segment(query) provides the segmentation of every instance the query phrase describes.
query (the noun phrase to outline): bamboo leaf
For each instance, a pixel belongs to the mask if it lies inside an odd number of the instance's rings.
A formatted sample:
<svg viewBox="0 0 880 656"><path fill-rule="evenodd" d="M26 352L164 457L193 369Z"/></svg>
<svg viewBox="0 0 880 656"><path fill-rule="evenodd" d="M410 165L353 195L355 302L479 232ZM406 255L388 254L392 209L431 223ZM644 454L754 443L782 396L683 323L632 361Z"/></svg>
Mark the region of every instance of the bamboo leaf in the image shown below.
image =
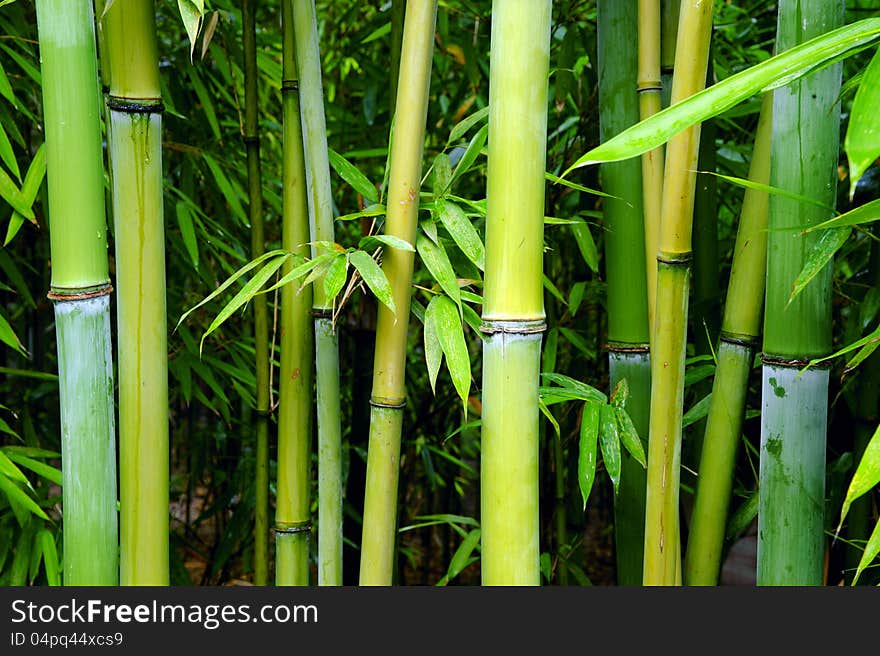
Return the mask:
<svg viewBox="0 0 880 656"><path fill-rule="evenodd" d="M391 30L391 22L389 21L384 24L380 27L376 29L363 39L360 42L362 45L373 41L381 38L389 34Z"/></svg>
<svg viewBox="0 0 880 656"><path fill-rule="evenodd" d="M176 212L177 222L181 232L182 239L195 269L198 270L199 266L199 252L191 213L187 205L181 201L176 202Z"/></svg>
<svg viewBox="0 0 880 656"><path fill-rule="evenodd" d="M178 8L186 31L190 41L190 50L191 60L193 55L198 34L204 12L204 0L178 0Z"/></svg>
<svg viewBox="0 0 880 656"><path fill-rule="evenodd" d="M684 415L682 419L682 428L685 428L707 416L711 402L712 393L710 392L690 408Z"/></svg>
<svg viewBox="0 0 880 656"><path fill-rule="evenodd" d="M797 201L806 204L815 206L828 211L832 213L836 213L836 208L825 204L811 197L794 193L779 187L766 184L743 178L721 174L713 171L698 171L696 173L712 175L731 183L741 187Z"/></svg>
<svg viewBox="0 0 880 656"><path fill-rule="evenodd" d="M375 187L363 173L340 154L328 147L329 162L338 175L345 181L369 203L378 203L378 191Z"/></svg>
<svg viewBox="0 0 880 656"><path fill-rule="evenodd" d="M433 165L433 186L432 184L433 197L435 201L443 199L451 182L452 174L450 159L446 153L439 153L435 159Z"/></svg>
<svg viewBox="0 0 880 656"><path fill-rule="evenodd" d="M429 314L426 309L423 323L424 327L423 331L425 356L432 391L436 396L436 381L442 361L443 353L436 325L433 319L433 313Z"/></svg>
<svg viewBox="0 0 880 656"><path fill-rule="evenodd" d="M208 166L217 185L236 217L245 225L247 224L247 218L239 200L238 195L227 177L215 159L207 153L203 153L203 158Z"/></svg>
<svg viewBox="0 0 880 656"><path fill-rule="evenodd" d="M539 397L539 408L541 411L551 424L557 437L557 438L561 438L561 430L558 422L555 417L546 404L543 399Z"/></svg>
<svg viewBox="0 0 880 656"><path fill-rule="evenodd" d="M807 366L810 366L821 363L825 361L833 359L873 342L880 340L880 325L868 335L859 339L836 352L824 357L811 360Z"/></svg>
<svg viewBox="0 0 880 656"><path fill-rule="evenodd" d="M27 486L30 486L28 479L3 451L0 451L0 475L6 476L14 481L19 482Z"/></svg>
<svg viewBox="0 0 880 656"><path fill-rule="evenodd" d="M464 405L466 404L470 389L471 376L470 361L458 309L454 302L447 297L439 294L433 298L429 304L426 313L434 323L437 333L453 383Z"/></svg>
<svg viewBox="0 0 880 656"><path fill-rule="evenodd" d="M840 520L837 529L838 534L853 501L869 491L880 482L880 424L866 447L848 488L841 510Z"/></svg>
<svg viewBox="0 0 880 656"><path fill-rule="evenodd" d="M559 290L546 274L542 274L542 283L543 287L549 291L562 305L567 306L567 301Z"/></svg>
<svg viewBox="0 0 880 656"><path fill-rule="evenodd" d="M583 509L586 509L587 501L594 482L597 464L597 449L600 415L602 405L594 402L588 402L584 404L579 436L578 481L583 503Z"/></svg>
<svg viewBox="0 0 880 656"><path fill-rule="evenodd" d="M326 298L328 303L332 302L342 289L347 278L349 259L347 254L339 254L332 259L323 280L324 287Z"/></svg>
<svg viewBox="0 0 880 656"><path fill-rule="evenodd" d="M0 94L4 97L15 107L17 107L17 102L15 98L13 90L1 62L0 63Z"/></svg>
<svg viewBox="0 0 880 656"><path fill-rule="evenodd" d="M612 482L615 494L618 492L620 480L621 466L620 440L614 407L606 404L601 406L600 417L599 442L606 470Z"/></svg>
<svg viewBox="0 0 880 656"><path fill-rule="evenodd" d="M251 300L292 254L284 253L271 260L243 286L235 296L223 307L202 336L199 349L200 355L205 339L218 328L238 309Z"/></svg>
<svg viewBox="0 0 880 656"><path fill-rule="evenodd" d="M27 203L32 206L36 199L38 192L46 173L46 166L45 143L43 143L37 150L26 172L24 181L22 185L21 192ZM16 211L12 214L4 242L4 246L8 244L14 238L26 218ZM31 221L36 225L36 218Z"/></svg>
<svg viewBox="0 0 880 656"><path fill-rule="evenodd" d="M372 258L367 252L356 250L349 255L351 263L357 270L369 288L380 302L381 302L394 314L396 314L396 309L393 297L393 292L386 276L379 265Z"/></svg>
<svg viewBox="0 0 880 656"><path fill-rule="evenodd" d="M482 127L473 137L469 143L464 153L454 169L449 186L451 187L458 178L468 171L484 147L488 136L488 124Z"/></svg>
<svg viewBox="0 0 880 656"><path fill-rule="evenodd" d="M791 304L796 297L823 268L831 261L835 254L847 241L851 233L852 229L848 227L830 229L821 236L808 253L805 264L795 280L788 304Z"/></svg>
<svg viewBox="0 0 880 656"><path fill-rule="evenodd" d="M571 189L598 196L608 198L619 198L617 197L602 191L594 189L572 182L549 172L545 172L545 179L554 183L555 184L560 184Z"/></svg>
<svg viewBox="0 0 880 656"><path fill-rule="evenodd" d="M846 374L850 373L855 369L876 350L880 345L880 336L874 340L864 345L854 357L846 363L844 370L845 375Z"/></svg>
<svg viewBox="0 0 880 656"><path fill-rule="evenodd" d="M789 49L762 62L739 72L663 110L625 130L586 153L565 171L563 178L572 170L591 164L622 160L640 155L663 144L674 135L691 126L715 116L758 93L785 86L809 73L819 70L843 57L855 54L873 45L880 36L880 18L867 18L834 30Z"/></svg>
<svg viewBox="0 0 880 656"><path fill-rule="evenodd" d="M368 205L361 211L336 217L336 221L345 221L363 218L368 218L378 216L386 215L386 208L384 204L376 204Z"/></svg>
<svg viewBox="0 0 880 656"><path fill-rule="evenodd" d="M461 208L457 205L447 200L438 201L436 215L449 233L452 238L467 258L481 270L485 268L485 249L482 241L476 229Z"/></svg>
<svg viewBox="0 0 880 656"><path fill-rule="evenodd" d="M58 556L54 538L51 532L45 528L41 528L36 535L36 541L40 548L48 585L56 587L61 585L60 578L60 570Z"/></svg>
<svg viewBox="0 0 880 656"><path fill-rule="evenodd" d="M48 521L49 519L45 513L28 494L23 491L18 485L4 475L0 474L0 488L6 495L10 503L15 503L24 508L32 514Z"/></svg>
<svg viewBox="0 0 880 656"><path fill-rule="evenodd" d="M18 180L21 181L21 176L17 161L12 147L2 123L0 123L0 158L13 173Z"/></svg>
<svg viewBox="0 0 880 656"><path fill-rule="evenodd" d="M4 314L0 313L0 340L21 354L27 357L27 353L23 345L15 334L11 326L3 315Z"/></svg>
<svg viewBox="0 0 880 656"><path fill-rule="evenodd" d="M362 238L358 246L362 250L368 250L375 247L377 244L381 244L409 252L416 252L411 244L403 239L392 235L380 234L378 235L373 235Z"/></svg>
<svg viewBox="0 0 880 656"><path fill-rule="evenodd" d="M643 467L647 467L646 456L643 444L633 423L629 415L623 407L615 407L614 409L618 424L620 439L624 447L636 461L640 463Z"/></svg>
<svg viewBox="0 0 880 656"><path fill-rule="evenodd" d="M847 226L860 225L873 222L880 218L880 198L864 204L854 209L819 224L806 229L804 232L812 232L818 230L837 228Z"/></svg>
<svg viewBox="0 0 880 656"><path fill-rule="evenodd" d="M574 346L588 359L593 359L595 356L595 352L579 334L573 330L565 327L560 327L561 334Z"/></svg>
<svg viewBox="0 0 880 656"><path fill-rule="evenodd" d="M853 197L857 183L866 170L880 155L880 128L877 123L877 109L880 105L880 49L877 50L867 68L854 98L844 142L844 146L849 162L850 198Z"/></svg>
<svg viewBox="0 0 880 656"><path fill-rule="evenodd" d="M757 516L759 508L759 496L757 492L754 492L732 513L728 522L725 533L725 538L730 539L739 536L751 523L753 519Z"/></svg>
<svg viewBox="0 0 880 656"><path fill-rule="evenodd" d="M562 374L541 372L542 377L557 384L563 389L571 391L577 394L580 399L602 403L607 403L608 399L606 395L597 389L587 384ZM552 391L558 391L558 388L548 388Z"/></svg>
<svg viewBox="0 0 880 656"><path fill-rule="evenodd" d="M599 269L598 256L598 250L587 223L582 221L570 225L572 233L575 238L578 248L584 261L593 273L598 273Z"/></svg>
<svg viewBox="0 0 880 656"><path fill-rule="evenodd" d="M0 168L0 197L8 203L13 209L21 214L26 218L33 221L35 218L31 205L14 182L2 168Z"/></svg>
<svg viewBox="0 0 880 656"><path fill-rule="evenodd" d="M479 528L470 531L456 550L452 557L446 574L438 583L438 585L444 585L457 576L468 566L474 562L476 562L476 558L470 557L479 544L481 532Z"/></svg>
<svg viewBox="0 0 880 656"><path fill-rule="evenodd" d="M218 288L199 303L185 312L179 320L175 329L176 330L190 313L212 300L218 296L240 277L270 258L286 254L285 251L279 249L267 252L251 261L239 269L232 275L225 280Z"/></svg>
<svg viewBox="0 0 880 656"><path fill-rule="evenodd" d="M880 550L880 520L875 525L856 570L853 580L852 585L856 585L861 574L864 570L876 557Z"/></svg>
<svg viewBox="0 0 880 656"><path fill-rule="evenodd" d="M621 378L616 385L610 396L610 404L616 408L624 409L625 407L629 393L628 384L625 378Z"/></svg>
<svg viewBox="0 0 880 656"><path fill-rule="evenodd" d="M327 265L338 254L334 253L325 253L309 260L304 260L298 256L293 256L302 262L294 267L277 282L265 290L266 294L289 283L316 269L321 265ZM303 286L309 283L304 281Z"/></svg>
<svg viewBox="0 0 880 656"><path fill-rule="evenodd" d="M60 470L56 468L16 452L5 449L3 451L10 460L32 471L42 477L58 485L62 485L62 474Z"/></svg>
<svg viewBox="0 0 880 656"><path fill-rule="evenodd" d="M461 307L460 288L453 268L445 250L441 244L436 244L419 232L416 242L416 249L425 266L444 292L454 301L457 306Z"/></svg>
<svg viewBox="0 0 880 656"><path fill-rule="evenodd" d="M477 111L463 119L452 128L447 144L448 146L463 136L471 127L480 122L487 120L489 111L488 106Z"/></svg>

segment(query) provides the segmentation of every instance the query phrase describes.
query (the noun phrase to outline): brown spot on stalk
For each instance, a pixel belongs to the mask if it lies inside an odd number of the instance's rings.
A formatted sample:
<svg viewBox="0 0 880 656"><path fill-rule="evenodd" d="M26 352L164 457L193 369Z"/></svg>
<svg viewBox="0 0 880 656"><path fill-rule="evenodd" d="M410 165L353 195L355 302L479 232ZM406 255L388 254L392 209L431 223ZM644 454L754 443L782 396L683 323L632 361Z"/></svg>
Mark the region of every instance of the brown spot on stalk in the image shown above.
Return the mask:
<svg viewBox="0 0 880 656"><path fill-rule="evenodd" d="M300 375L301 371L302 370L298 367L291 372L291 380L297 380Z"/></svg>

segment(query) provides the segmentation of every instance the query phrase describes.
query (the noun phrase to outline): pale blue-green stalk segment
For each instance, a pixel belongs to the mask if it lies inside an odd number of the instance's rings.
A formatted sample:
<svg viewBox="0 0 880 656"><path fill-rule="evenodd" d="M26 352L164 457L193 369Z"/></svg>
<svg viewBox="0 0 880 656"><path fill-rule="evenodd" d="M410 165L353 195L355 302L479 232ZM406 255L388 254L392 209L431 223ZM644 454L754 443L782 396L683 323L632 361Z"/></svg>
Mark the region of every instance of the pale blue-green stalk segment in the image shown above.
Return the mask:
<svg viewBox="0 0 880 656"><path fill-rule="evenodd" d="M824 555L824 511L827 404L829 369L812 368L802 371L798 368L765 363L763 367L761 444L760 451L757 585L821 585L823 581Z"/></svg>
<svg viewBox="0 0 880 656"><path fill-rule="evenodd" d="M55 304L58 357L61 435L62 445L62 481L64 586L94 585L113 586L118 585L117 498L113 376L109 304L109 294L80 300L57 300Z"/></svg>

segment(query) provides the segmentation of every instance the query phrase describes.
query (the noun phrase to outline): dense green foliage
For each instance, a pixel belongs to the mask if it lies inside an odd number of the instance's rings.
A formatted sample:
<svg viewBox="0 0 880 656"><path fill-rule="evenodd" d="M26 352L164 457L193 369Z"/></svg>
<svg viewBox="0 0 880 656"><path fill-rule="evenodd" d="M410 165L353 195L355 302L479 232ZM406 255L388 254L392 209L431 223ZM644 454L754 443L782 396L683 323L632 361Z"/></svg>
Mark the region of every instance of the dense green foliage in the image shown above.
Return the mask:
<svg viewBox="0 0 880 656"><path fill-rule="evenodd" d="M278 3L258 3L256 32L263 206L267 257L272 269L241 270L251 259L244 132L244 84L240 2L209 0L192 48L176 2L157 2L163 117L171 467L171 584L238 584L253 581L256 386L252 311L243 303L219 323L217 315L258 270L271 288L287 256L281 249L281 14ZM425 172L407 354L407 396L401 456L397 579L399 584L478 584L482 253L486 208L486 108L488 103L490 0L450 0L439 5L424 150ZM50 266L38 44L33 3L17 0L0 4L0 295L0 490L0 584L56 584L61 573L60 438L55 330L49 290ZM545 187L544 285L548 332L544 335L541 446L541 569L543 584L614 584L612 524L621 446L636 450L621 407L627 390L609 394L603 204L597 167L584 167ZM317 1L337 245L318 266L334 286L339 348L345 500L343 579L357 583L376 309L388 296L362 256L379 248L391 115L391 2ZM853 436L861 425L877 426L877 359L860 346L875 344L880 295L876 230L859 223L838 239L833 268L833 350L875 334L835 362L831 375L826 486L827 584L850 582L868 535L832 540L859 456ZM553 181L599 142L596 0L556 0L552 11L546 170ZM760 101L757 94L713 119L716 166L718 300L725 292ZM776 3L759 0L716 1L712 53L716 81L770 58L776 35ZM726 546L750 532L756 512L761 366L757 360L749 384ZM844 60L838 205L842 213L879 196L878 166L870 166L850 199L849 162L843 145L857 86L874 52L874 47ZM685 385L684 442L696 440L709 407L705 382L714 375L713 354L697 354L694 323L689 329ZM278 401L279 291L268 291L272 408ZM847 22L880 15L876 1L849 0ZM276 424L270 420L270 504L274 503ZM595 474L578 470L584 443L600 462ZM685 537L692 491L683 475L682 522ZM876 504L867 503L867 531L876 524ZM108 216L110 272L114 276L112 221ZM204 302L224 281L238 273L234 283ZM313 475L313 517L317 517L317 477ZM858 582L877 583L869 567ZM878 500L870 484L861 499ZM645 255L633 252L633 266L641 266Z"/></svg>

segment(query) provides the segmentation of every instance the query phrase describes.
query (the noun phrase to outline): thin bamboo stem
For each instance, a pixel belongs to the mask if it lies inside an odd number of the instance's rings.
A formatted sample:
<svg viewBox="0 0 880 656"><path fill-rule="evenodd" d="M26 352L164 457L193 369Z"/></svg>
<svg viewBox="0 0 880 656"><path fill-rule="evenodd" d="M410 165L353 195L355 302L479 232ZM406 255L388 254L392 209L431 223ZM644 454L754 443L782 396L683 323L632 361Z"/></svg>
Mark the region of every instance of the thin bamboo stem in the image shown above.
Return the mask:
<svg viewBox="0 0 880 656"><path fill-rule="evenodd" d="M310 285L299 289L294 285L285 285L281 292L280 364L279 381L277 483L275 525L276 547L276 585L304 586L309 584L309 549L311 530L310 497L310 459L312 431L314 366L314 328L311 316L312 290ZM282 2L283 66L282 94L283 110L283 191L282 248L304 257L308 256L309 226L305 171L293 32L291 2ZM290 263L285 266L284 275L294 266Z"/></svg>
<svg viewBox="0 0 880 656"><path fill-rule="evenodd" d="M483 397L481 457L481 575L483 585L539 585L538 390L540 367L541 333L544 329L542 258L547 111L551 4L549 0L494 0L492 8L487 191L486 265L484 285L483 330L489 335L483 344Z"/></svg>
<svg viewBox="0 0 880 656"><path fill-rule="evenodd" d="M726 526L733 482L735 461L741 434L748 380L754 357L754 348L759 336L766 266L767 219L769 198L766 192L751 188L745 192L736 241L720 342L717 354L717 366L712 388L712 398L706 424L684 570L685 585L717 585L720 573ZM749 180L765 185L769 183L772 92L764 95L749 172Z"/></svg>
<svg viewBox="0 0 880 656"><path fill-rule="evenodd" d="M268 448L268 421L270 413L269 378L268 308L265 295L257 295L251 300L254 314L256 398L255 417L255 502L254 551L254 584L267 586L268 580L269 553L268 538L269 525ZM251 233L251 258L257 258L265 252L265 246L258 116L259 102L257 84L258 72L256 60L256 32L254 0L242 0L242 42L244 57L245 118L243 135L247 158L249 211Z"/></svg>
<svg viewBox="0 0 880 656"><path fill-rule="evenodd" d="M386 246L383 251L382 268L391 286L396 315L383 304L378 309L367 467L361 551L360 585L391 585L394 565L400 449L404 406L406 398L405 379L406 351L414 259L413 252ZM391 149L385 233L414 244L416 239L419 191L437 9L437 0L409 0L406 4L394 134Z"/></svg>
<svg viewBox="0 0 880 656"><path fill-rule="evenodd" d="M120 535L120 582L124 585L169 585L169 492L168 361L162 170L162 107L153 0L132 0L111 5L106 14L105 39L109 62L110 85L107 100L110 124L108 129L115 231L119 397Z"/></svg>
<svg viewBox="0 0 880 656"><path fill-rule="evenodd" d="M64 584L68 586L118 584L115 429L109 303L110 285L108 268L101 138L101 94L98 81L94 16L90 0L38 0L36 5L40 47L43 111L46 138L52 272L50 299L54 301L58 356L61 429Z"/></svg>
<svg viewBox="0 0 880 656"><path fill-rule="evenodd" d="M695 181L700 135L699 123L669 140L666 153L661 229L658 253L657 307L662 309L655 317L651 379L652 383L646 503L646 526L643 582L647 585L674 585L680 578L679 494L684 367ZM682 5L678 34L678 43L688 42L688 47L677 48L671 103L678 102L705 87L712 22L713 3L708 0L692 0Z"/></svg>

